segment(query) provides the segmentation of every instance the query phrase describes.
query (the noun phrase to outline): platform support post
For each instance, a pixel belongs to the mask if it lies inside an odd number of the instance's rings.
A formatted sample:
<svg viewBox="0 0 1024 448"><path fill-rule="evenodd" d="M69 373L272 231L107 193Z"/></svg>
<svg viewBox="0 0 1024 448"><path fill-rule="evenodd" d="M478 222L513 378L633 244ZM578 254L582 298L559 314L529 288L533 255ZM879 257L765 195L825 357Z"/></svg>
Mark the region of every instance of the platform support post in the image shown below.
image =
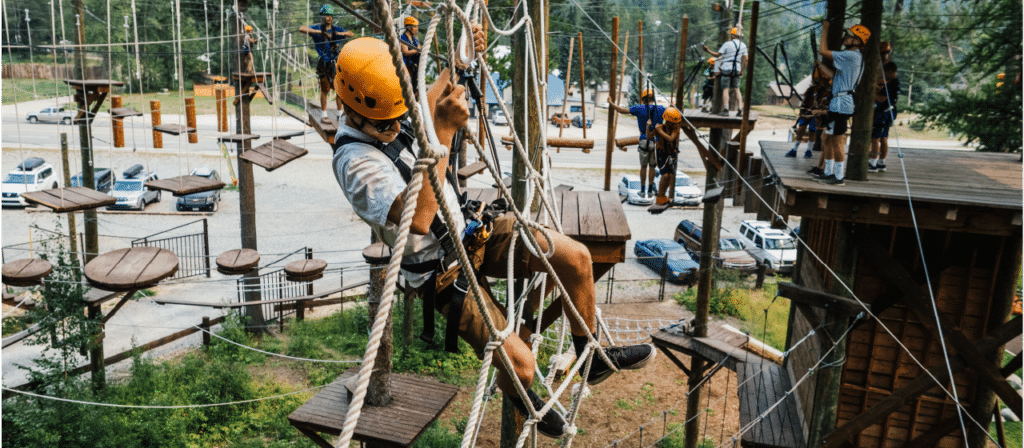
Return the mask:
<svg viewBox="0 0 1024 448"><path fill-rule="evenodd" d="M119 117L113 117L112 121L113 146L116 148L122 148L125 146L124 137L124 119ZM123 97L119 95L111 95L111 109L123 107Z"/></svg>
<svg viewBox="0 0 1024 448"><path fill-rule="evenodd" d="M196 114L195 99L194 97L184 98L185 103L186 121L187 126L193 130L188 131L188 143L193 144L198 143L197 126Z"/></svg>
<svg viewBox="0 0 1024 448"><path fill-rule="evenodd" d="M391 378L393 347L392 316L377 315L381 303L384 289L388 264L390 260L391 250L382 242L377 242L366 248L363 253L364 258L369 265L370 282L367 294L368 311L370 318L368 325L368 330L372 329L377 318L385 319L386 325L381 338L365 399L367 404L373 406L384 406L391 402Z"/></svg>
<svg viewBox="0 0 1024 448"><path fill-rule="evenodd" d="M67 213L68 223L68 229L69 243L68 250L70 251L71 257L75 266L79 266L80 261L77 238L76 220L74 212ZM61 149L61 154L64 179L64 186L71 186L71 171L69 162L67 133L60 133Z"/></svg>
<svg viewBox="0 0 1024 448"><path fill-rule="evenodd" d="M163 149L162 140L162 133L156 130L155 127L162 124L161 113L161 105L159 100L150 100L151 118L151 125L155 128L152 130L153 142L153 147L157 149Z"/></svg>

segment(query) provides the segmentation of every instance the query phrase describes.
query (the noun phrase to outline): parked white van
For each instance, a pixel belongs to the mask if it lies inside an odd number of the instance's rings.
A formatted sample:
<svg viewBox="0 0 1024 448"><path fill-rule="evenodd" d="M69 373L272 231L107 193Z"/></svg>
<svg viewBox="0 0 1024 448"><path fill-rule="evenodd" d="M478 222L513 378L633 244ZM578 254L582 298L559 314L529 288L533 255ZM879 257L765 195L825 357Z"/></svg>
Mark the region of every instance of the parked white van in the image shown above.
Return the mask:
<svg viewBox="0 0 1024 448"><path fill-rule="evenodd" d="M738 237L747 251L760 263L764 263L769 270L774 270L781 273L791 273L796 259L796 242L787 231L771 228L770 223L763 221L749 221L742 221L739 228Z"/></svg>

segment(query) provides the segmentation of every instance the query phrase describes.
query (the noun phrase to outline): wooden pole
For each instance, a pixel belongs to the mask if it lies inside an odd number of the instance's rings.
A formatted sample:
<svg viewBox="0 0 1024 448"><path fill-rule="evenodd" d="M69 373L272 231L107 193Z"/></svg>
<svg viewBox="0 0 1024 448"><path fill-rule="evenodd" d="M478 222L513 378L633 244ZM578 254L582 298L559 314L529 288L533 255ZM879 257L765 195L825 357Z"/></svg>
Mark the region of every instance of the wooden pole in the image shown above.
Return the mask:
<svg viewBox="0 0 1024 448"><path fill-rule="evenodd" d="M609 113L606 143L606 151L604 187L604 191L611 191L611 171L612 157L615 146L615 135L617 114L615 109L609 107ZM611 103L615 97L614 94L618 90L617 81L618 76L617 72L617 68L619 21L619 17L613 17L612 22L612 31L611 35L613 42L611 48L609 86L608 97Z"/></svg>
<svg viewBox="0 0 1024 448"><path fill-rule="evenodd" d="M701 357L691 357L691 371L688 379L689 393L687 400L684 444L685 448L696 448L700 434L699 413L703 411L701 404L703 389L699 385L704 376L707 365ZM712 257L700 257L700 265L698 273L696 306L694 324L694 337L706 337L709 312L709 303L710 293L713 286L713 275L714 265ZM722 212L725 200L720 200L708 205L703 209L703 229L700 247L711 248L718 247ZM709 144L722 152L728 137L721 128L712 128L709 132ZM723 42L729 39L727 32L729 17L725 8L718 7L719 19L719 41ZM705 163L706 177L705 184L709 187L717 185L720 172L713 163ZM721 111L723 106L722 102L721 81L716 79L713 112L717 113Z"/></svg>
<svg viewBox="0 0 1024 448"><path fill-rule="evenodd" d="M156 130L155 127L162 124L161 115L161 105L159 100L150 100L151 116L151 123L154 128L152 132L153 140L153 147L159 149L163 148L162 141L162 133Z"/></svg>
<svg viewBox="0 0 1024 448"><path fill-rule="evenodd" d="M578 36L580 44L579 47L580 58L579 56L580 78L580 86L582 117L583 138L586 139L587 128L586 111L586 101L585 99L587 90L585 80L584 65L584 53L582 32L578 32ZM588 150L583 152L589 152Z"/></svg>
<svg viewBox="0 0 1024 448"><path fill-rule="evenodd" d="M747 163L746 152L747 135L749 131L750 100L753 88L755 61L757 58L752 55L748 58L748 62L746 70L744 97L742 105L742 120L741 124L739 149L736 156L737 164L737 173L736 178L742 177ZM752 3L751 26L748 48L757 48L757 37L760 1L756 1ZM734 191L738 192L742 190L742 182L736 182Z"/></svg>
<svg viewBox="0 0 1024 448"><path fill-rule="evenodd" d="M79 94L78 106L83 118L79 122L79 129L82 165L82 184L94 188L95 183L91 127L93 117L88 109L88 98L85 85L77 94ZM85 80L85 55L83 50L85 42L84 23L85 13L83 0L74 0L74 6L76 18L75 40L77 45L75 51L75 73L81 75ZM84 260L86 264L97 256L99 251L98 242L98 229L97 214L94 208L83 212L85 223L85 249ZM102 339L97 338L96 343L89 351L90 364L93 368L91 380L93 390L102 390L105 386L105 375ZM89 317L98 319L101 314L99 305L86 307Z"/></svg>
<svg viewBox="0 0 1024 448"><path fill-rule="evenodd" d="M196 116L195 100L194 97L185 98L186 123L188 127L193 129L188 132L188 143L193 144L198 143L198 138L196 129L197 125Z"/></svg>
<svg viewBox="0 0 1024 448"><path fill-rule="evenodd" d="M565 117L567 102L568 104L568 97L569 87L571 84L571 75L572 61L574 50L575 39L570 39L570 43L569 48L566 65L565 86L565 93L561 110L561 116ZM560 123L558 137L562 138L564 129ZM560 152L560 147L556 147L556 152Z"/></svg>
<svg viewBox="0 0 1024 448"><path fill-rule="evenodd" d="M117 148L123 148L125 145L124 130L124 119L119 117L114 117L112 120L112 128L113 146ZM111 98L111 109L123 107L123 97L119 95L113 95Z"/></svg>
<svg viewBox="0 0 1024 448"><path fill-rule="evenodd" d="M857 181L867 181L867 174L871 141L871 132L874 115L874 99L876 87L876 73L879 73L879 38L881 31L883 8L883 0L863 0L861 11L861 24L866 25L871 32L871 36L865 46L860 49L863 59L863 75L853 95L856 107L852 119L852 124L850 130L850 139L849 154L847 166L847 179Z"/></svg>
<svg viewBox="0 0 1024 448"><path fill-rule="evenodd" d="M257 250L257 237L254 176L252 165L253 164L237 156L240 218L240 235L242 248ZM241 94L248 91L252 79L240 74L235 90L238 100L235 104L236 134L251 134L250 108L251 96ZM255 305L245 308L247 330L251 333L262 333L267 332L262 307ZM242 295L246 302L259 301L261 297L260 285L257 270L253 270L243 275L245 290ZM247 9L247 0L236 0L236 9L239 13L233 23L233 33L236 37L235 48L240 48L242 44L244 24L240 22ZM251 149L251 140L243 139L238 144L238 156ZM240 53L235 58L233 72L241 73L246 68L242 65Z"/></svg>
<svg viewBox="0 0 1024 448"><path fill-rule="evenodd" d="M678 59L677 82L675 106L681 113L684 109L685 87L685 67L686 53L688 42L688 26L689 22L688 15L683 15L680 31L680 43Z"/></svg>
<svg viewBox="0 0 1024 448"><path fill-rule="evenodd" d="M74 213L67 213L68 220L69 250L73 259L73 263L77 266L80 260L79 256L77 238L76 219ZM64 173L64 185L71 186L71 174L68 151L68 142L67 133L60 133L62 166Z"/></svg>
<svg viewBox="0 0 1024 448"><path fill-rule="evenodd" d="M364 249L363 255L370 268L370 282L367 294L368 311L370 318L368 329L372 329L374 322L377 318L385 319L386 324L375 360L374 368L371 374L365 402L372 406L385 406L391 401L391 378L393 347L392 319L390 315L379 317L378 312L383 296L387 265L390 260L391 249L382 242L377 242Z"/></svg>

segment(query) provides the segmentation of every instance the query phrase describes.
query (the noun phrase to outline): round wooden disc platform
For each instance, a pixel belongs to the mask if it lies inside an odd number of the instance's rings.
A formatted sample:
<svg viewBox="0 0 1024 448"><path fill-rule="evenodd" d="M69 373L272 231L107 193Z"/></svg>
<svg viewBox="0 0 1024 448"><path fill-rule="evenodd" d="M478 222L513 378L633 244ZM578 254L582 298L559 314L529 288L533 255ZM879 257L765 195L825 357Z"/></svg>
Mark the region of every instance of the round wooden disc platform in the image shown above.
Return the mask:
<svg viewBox="0 0 1024 448"><path fill-rule="evenodd" d="M310 281L318 279L322 277L327 264L324 260L314 259L305 259L301 260L297 260L287 264L284 268L288 280L295 281Z"/></svg>
<svg viewBox="0 0 1024 448"><path fill-rule="evenodd" d="M2 266L2 279L3 283L11 286L25 287L39 285L42 279L52 271L52 264L46 260L38 259L21 259L7 263Z"/></svg>
<svg viewBox="0 0 1024 448"><path fill-rule="evenodd" d="M85 266L85 276L93 286L109 291L120 292L134 291L156 285L159 281L174 275L178 268L178 257L169 250L152 247L137 247L117 250L100 255Z"/></svg>
<svg viewBox="0 0 1024 448"><path fill-rule="evenodd" d="M247 273L256 267L260 260L260 256L258 252L252 249L235 249L224 252L216 258L216 263L218 271L226 275L238 275Z"/></svg>
<svg viewBox="0 0 1024 448"><path fill-rule="evenodd" d="M366 247L362 252L363 257L369 264L373 265L388 264L390 261L392 254L392 249L382 242L377 242Z"/></svg>

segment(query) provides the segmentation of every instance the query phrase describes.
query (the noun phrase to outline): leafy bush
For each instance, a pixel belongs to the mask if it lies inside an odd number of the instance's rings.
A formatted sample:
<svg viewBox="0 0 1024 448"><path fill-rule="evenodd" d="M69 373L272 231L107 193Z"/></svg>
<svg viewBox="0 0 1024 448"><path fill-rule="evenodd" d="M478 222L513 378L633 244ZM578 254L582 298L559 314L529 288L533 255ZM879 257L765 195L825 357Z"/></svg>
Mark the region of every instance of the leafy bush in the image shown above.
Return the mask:
<svg viewBox="0 0 1024 448"><path fill-rule="evenodd" d="M709 295L709 314L717 316L739 316L741 306L744 300L749 298L746 289L746 276L733 271L715 269L713 275L713 288ZM675 293L674 300L692 311L696 309L697 288L692 287L683 292Z"/></svg>
<svg viewBox="0 0 1024 448"><path fill-rule="evenodd" d="M217 333L219 337L211 337L211 343L207 349L211 357L227 361L238 362L250 364L261 363L265 361L266 355L238 345L251 346L256 346L256 338L246 331L244 322L246 318L238 313L232 313L225 316L221 331Z"/></svg>

